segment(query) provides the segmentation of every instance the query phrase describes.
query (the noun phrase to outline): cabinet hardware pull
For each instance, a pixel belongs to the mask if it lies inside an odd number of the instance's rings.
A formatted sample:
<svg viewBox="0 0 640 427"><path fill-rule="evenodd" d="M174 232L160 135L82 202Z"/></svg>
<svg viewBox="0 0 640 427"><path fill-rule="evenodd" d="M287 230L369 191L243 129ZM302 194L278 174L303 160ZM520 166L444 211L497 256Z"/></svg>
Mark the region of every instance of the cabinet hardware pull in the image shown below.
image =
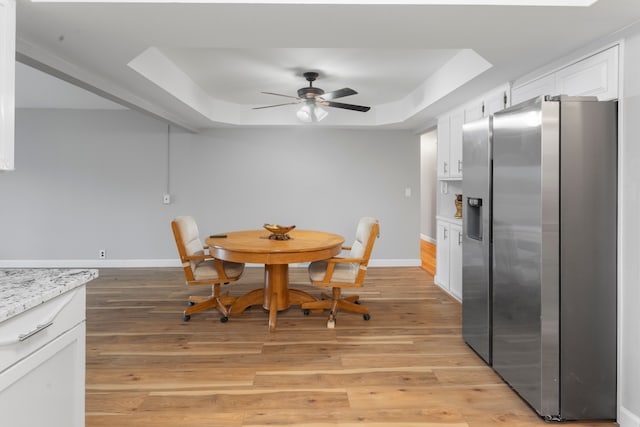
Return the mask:
<svg viewBox="0 0 640 427"><path fill-rule="evenodd" d="M23 334L14 335L11 337L3 338L5 339L0 338L0 347L8 345L13 345L19 342L25 341L25 340L47 328L53 324L57 317L62 311L73 299L77 292L78 291L73 291L67 293L65 298L54 309L50 311L50 315L41 320L34 330Z"/></svg>
<svg viewBox="0 0 640 427"><path fill-rule="evenodd" d="M18 336L19 341L21 342L26 340L36 334L44 330L50 326L53 325L53 321L50 321L44 324L38 325L37 325L35 329L25 334L22 334Z"/></svg>
<svg viewBox="0 0 640 427"><path fill-rule="evenodd" d="M443 235L444 239L447 239L447 233L448 235L446 227L443 231Z"/></svg>
<svg viewBox="0 0 640 427"><path fill-rule="evenodd" d="M460 246L462 243L462 233L458 232L458 245Z"/></svg>
<svg viewBox="0 0 640 427"><path fill-rule="evenodd" d="M461 173L462 171L462 161L460 160L458 160L458 172Z"/></svg>
<svg viewBox="0 0 640 427"><path fill-rule="evenodd" d="M446 173L447 173L447 162L443 162L443 172Z"/></svg>

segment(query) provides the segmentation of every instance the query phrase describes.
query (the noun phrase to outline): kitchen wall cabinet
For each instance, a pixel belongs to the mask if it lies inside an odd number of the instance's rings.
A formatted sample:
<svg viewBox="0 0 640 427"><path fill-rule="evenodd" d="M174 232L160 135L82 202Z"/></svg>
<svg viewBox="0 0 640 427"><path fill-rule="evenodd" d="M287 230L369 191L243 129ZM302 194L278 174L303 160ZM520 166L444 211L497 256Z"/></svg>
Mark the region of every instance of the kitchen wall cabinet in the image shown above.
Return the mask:
<svg viewBox="0 0 640 427"><path fill-rule="evenodd" d="M437 167L438 165L437 175L439 179L462 179L462 126L464 123L464 110L459 111L439 118L437 126L437 141L438 145L437 160Z"/></svg>
<svg viewBox="0 0 640 427"><path fill-rule="evenodd" d="M464 122L466 123L474 121L493 114L498 111L502 110L510 105L510 90L508 85L506 85L486 94L479 98L472 101L465 106L464 111Z"/></svg>
<svg viewBox="0 0 640 427"><path fill-rule="evenodd" d="M79 427L84 426L85 414L85 309L86 287L82 286L54 298L38 306L0 323L0 419L13 427L52 426Z"/></svg>
<svg viewBox="0 0 640 427"><path fill-rule="evenodd" d="M16 4L15 0L0 0L0 171L5 170L12 170L14 166L15 89L15 45L16 23Z"/></svg>
<svg viewBox="0 0 640 427"><path fill-rule="evenodd" d="M441 219L437 220L436 275L433 281L439 286L459 300L462 298L462 226L460 220Z"/></svg>
<svg viewBox="0 0 640 427"><path fill-rule="evenodd" d="M512 91L512 100L514 104L542 95L596 96L600 100L610 100L618 98L618 64L619 48L617 44L613 46L574 63L565 66L541 77L522 83L516 83Z"/></svg>

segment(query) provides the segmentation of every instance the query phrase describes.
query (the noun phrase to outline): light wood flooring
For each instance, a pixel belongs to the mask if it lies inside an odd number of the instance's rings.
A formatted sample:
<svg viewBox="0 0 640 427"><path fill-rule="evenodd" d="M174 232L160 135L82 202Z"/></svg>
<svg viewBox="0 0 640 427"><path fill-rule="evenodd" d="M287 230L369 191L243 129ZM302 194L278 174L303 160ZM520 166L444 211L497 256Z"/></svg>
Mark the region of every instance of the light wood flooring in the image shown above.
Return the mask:
<svg viewBox="0 0 640 427"><path fill-rule="evenodd" d="M436 245L425 240L421 239L420 242L421 263L421 267L426 271L432 275L436 275Z"/></svg>
<svg viewBox="0 0 640 427"><path fill-rule="evenodd" d="M216 311L193 315L189 322L182 322L182 314L188 294L206 295L207 288L187 288L180 269L105 269L88 285L87 316L86 427L286 426L313 427L333 426L416 427L548 426L461 340L461 305L433 284L433 277L419 267L403 268L370 268L360 301L371 309L371 321L353 313L338 313L336 329L326 329L326 313L304 316L297 306L279 314L276 332L268 333L267 315L259 306L231 317L228 323L220 323ZM226 287L234 296L262 285L262 268L248 268L242 280ZM291 269L291 286L318 294L308 283L305 269ZM616 426L613 422L573 423L567 426Z"/></svg>

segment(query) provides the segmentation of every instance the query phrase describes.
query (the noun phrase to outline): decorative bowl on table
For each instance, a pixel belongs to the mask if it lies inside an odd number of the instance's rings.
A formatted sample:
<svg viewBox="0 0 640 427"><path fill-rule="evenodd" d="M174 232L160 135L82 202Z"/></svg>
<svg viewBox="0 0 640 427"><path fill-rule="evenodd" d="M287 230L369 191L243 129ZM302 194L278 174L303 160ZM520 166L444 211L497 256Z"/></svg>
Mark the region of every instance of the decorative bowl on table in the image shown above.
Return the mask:
<svg viewBox="0 0 640 427"><path fill-rule="evenodd" d="M287 226L283 226L276 224L268 224L264 223L263 227L272 233L269 237L269 239L276 240L287 240L291 238L287 233L294 229L296 227L295 225Z"/></svg>

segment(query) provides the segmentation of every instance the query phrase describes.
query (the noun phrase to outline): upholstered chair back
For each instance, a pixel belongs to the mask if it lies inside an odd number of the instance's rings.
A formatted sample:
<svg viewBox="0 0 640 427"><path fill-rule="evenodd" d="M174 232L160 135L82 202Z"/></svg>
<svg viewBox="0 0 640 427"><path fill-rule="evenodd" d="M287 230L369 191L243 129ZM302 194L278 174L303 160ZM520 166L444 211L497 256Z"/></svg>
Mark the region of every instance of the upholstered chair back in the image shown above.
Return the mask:
<svg viewBox="0 0 640 427"><path fill-rule="evenodd" d="M366 249L371 235L371 230L377 222L376 218L368 217L363 217L359 222L357 227L355 240L351 247L350 258L362 258L365 254Z"/></svg>
<svg viewBox="0 0 640 427"><path fill-rule="evenodd" d="M179 230L183 248L184 246L186 256L203 255L204 253L204 248L199 235L197 224L192 216L178 216L175 220ZM194 271L196 267L201 261L195 261L191 260L190 263L191 270Z"/></svg>

